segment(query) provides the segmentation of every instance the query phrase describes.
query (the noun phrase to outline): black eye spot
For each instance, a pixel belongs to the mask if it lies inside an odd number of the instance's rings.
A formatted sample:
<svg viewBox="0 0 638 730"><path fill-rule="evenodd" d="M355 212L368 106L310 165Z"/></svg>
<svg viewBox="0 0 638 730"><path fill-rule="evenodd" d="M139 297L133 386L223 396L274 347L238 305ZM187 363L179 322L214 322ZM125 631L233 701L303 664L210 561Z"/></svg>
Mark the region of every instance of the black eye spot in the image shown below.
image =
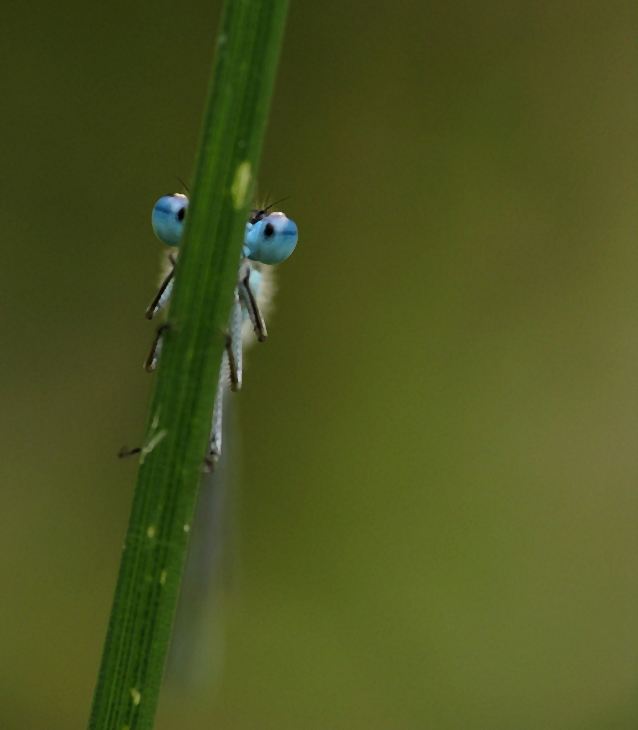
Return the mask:
<svg viewBox="0 0 638 730"><path fill-rule="evenodd" d="M264 234L265 238L269 238L273 235L275 231L274 227L272 223L268 222L264 228Z"/></svg>
<svg viewBox="0 0 638 730"><path fill-rule="evenodd" d="M186 209L185 208L181 208L177 213L176 216L177 220L181 222L184 218Z"/></svg>

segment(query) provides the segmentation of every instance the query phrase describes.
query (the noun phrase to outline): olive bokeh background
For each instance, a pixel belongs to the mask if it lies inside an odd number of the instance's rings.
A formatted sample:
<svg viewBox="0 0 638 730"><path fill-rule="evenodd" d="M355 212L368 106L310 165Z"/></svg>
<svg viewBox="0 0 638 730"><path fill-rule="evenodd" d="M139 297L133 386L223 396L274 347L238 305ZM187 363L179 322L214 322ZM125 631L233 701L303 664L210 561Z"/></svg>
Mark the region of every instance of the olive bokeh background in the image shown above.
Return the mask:
<svg viewBox="0 0 638 730"><path fill-rule="evenodd" d="M242 426L241 586L231 603L222 678L192 691L165 691L156 730L354 730L485 729L628 730L638 725L637 459L636 294L638 215L638 6L630 0L449 0L349 3L293 0L260 175L260 193L273 199L291 194L283 209L300 225L300 246L279 271L280 290L267 344L253 349L239 406ZM106 5L64 1L10 4L3 8L0 136L2 237L0 395L0 724L4 730L77 730L86 725L134 483L135 464L114 458L120 446L140 439L151 381L141 368L153 331L141 314L154 291L161 248L150 228L151 205L192 170L220 3L113 2Z"/></svg>

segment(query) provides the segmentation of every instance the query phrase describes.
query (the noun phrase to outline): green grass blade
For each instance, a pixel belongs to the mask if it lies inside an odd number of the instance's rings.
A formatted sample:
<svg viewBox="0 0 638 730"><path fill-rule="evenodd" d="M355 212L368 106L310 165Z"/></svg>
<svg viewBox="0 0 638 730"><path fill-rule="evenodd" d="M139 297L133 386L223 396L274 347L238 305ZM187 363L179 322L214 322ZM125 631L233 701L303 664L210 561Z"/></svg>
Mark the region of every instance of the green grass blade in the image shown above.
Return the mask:
<svg viewBox="0 0 638 730"><path fill-rule="evenodd" d="M288 0L226 0L217 47L191 197L170 311L171 329L166 332L156 378L133 503L89 724L91 730L151 730L154 719L201 472L211 424L213 402L245 226L252 197L285 22Z"/></svg>

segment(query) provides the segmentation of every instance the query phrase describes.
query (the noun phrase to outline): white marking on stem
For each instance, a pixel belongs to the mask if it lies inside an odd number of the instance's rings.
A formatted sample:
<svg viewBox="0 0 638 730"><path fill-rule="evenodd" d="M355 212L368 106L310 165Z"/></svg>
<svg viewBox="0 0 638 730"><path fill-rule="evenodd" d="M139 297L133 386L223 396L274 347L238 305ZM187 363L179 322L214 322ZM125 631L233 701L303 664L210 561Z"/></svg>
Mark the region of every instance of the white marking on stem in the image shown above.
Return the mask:
<svg viewBox="0 0 638 730"><path fill-rule="evenodd" d="M149 539L152 539L155 535L155 527L156 526L152 525L148 527L147 531L147 535Z"/></svg>
<svg viewBox="0 0 638 730"><path fill-rule="evenodd" d="M146 456L160 443L167 434L167 429L162 429L152 437L148 443L142 448L141 453L140 460L140 464L143 464Z"/></svg>
<svg viewBox="0 0 638 730"><path fill-rule="evenodd" d="M136 688L132 688L131 690L131 694L133 699L133 703L135 706L139 705L141 698L141 694Z"/></svg>

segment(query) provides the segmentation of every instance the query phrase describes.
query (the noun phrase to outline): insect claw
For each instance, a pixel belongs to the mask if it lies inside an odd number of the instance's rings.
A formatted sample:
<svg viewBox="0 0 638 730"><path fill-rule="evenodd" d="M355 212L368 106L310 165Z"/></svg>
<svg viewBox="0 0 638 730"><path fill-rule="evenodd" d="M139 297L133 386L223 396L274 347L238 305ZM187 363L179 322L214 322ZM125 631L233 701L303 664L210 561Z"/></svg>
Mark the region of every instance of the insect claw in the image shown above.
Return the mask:
<svg viewBox="0 0 638 730"><path fill-rule="evenodd" d="M124 445L120 450L117 455L119 459L123 459L139 453L143 450L139 447L130 450Z"/></svg>

